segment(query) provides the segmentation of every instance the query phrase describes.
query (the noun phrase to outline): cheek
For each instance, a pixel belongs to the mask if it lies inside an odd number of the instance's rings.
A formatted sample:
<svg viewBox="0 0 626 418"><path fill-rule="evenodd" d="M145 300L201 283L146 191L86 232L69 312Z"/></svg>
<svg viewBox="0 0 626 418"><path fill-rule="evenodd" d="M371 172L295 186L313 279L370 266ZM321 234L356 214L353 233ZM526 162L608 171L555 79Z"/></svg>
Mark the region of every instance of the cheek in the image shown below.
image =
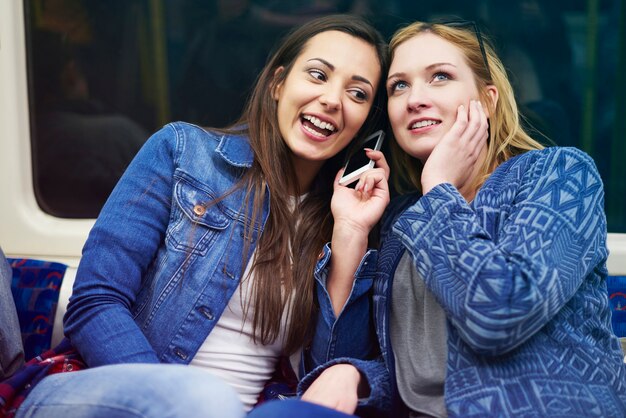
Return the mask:
<svg viewBox="0 0 626 418"><path fill-rule="evenodd" d="M395 129L402 119L404 115L404 108L397 100L388 102L388 117L393 129Z"/></svg>
<svg viewBox="0 0 626 418"><path fill-rule="evenodd" d="M411 147L411 145L416 143L412 143L402 135L398 135L394 134L395 140L400 148L402 150L406 153L414 157L415 157L414 152Z"/></svg>
<svg viewBox="0 0 626 418"><path fill-rule="evenodd" d="M344 112L345 122L346 127L350 127L352 129L358 131L365 122L369 114L371 106L358 105L354 105L350 104L350 105L346 107Z"/></svg>
<svg viewBox="0 0 626 418"><path fill-rule="evenodd" d="M278 128L280 133L283 138L287 138L289 131L291 123L290 122L291 117L289 114L285 101L281 100L275 105L277 106L276 111L276 115Z"/></svg>
<svg viewBox="0 0 626 418"><path fill-rule="evenodd" d="M335 147L333 151L335 155L345 148L351 143L354 138L354 133L353 135L347 136L340 142L337 142Z"/></svg>
<svg viewBox="0 0 626 418"><path fill-rule="evenodd" d="M445 99L446 103L448 103L447 107L456 115L457 110L460 105L468 106L471 100L480 98L477 92L471 89L460 89L451 93Z"/></svg>

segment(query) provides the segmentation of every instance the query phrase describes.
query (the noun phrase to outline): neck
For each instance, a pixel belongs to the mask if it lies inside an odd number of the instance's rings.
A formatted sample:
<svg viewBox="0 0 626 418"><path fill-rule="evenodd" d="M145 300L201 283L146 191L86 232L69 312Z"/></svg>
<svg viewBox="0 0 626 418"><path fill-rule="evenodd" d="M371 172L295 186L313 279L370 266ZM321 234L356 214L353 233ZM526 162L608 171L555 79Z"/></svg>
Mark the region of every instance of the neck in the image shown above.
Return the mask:
<svg viewBox="0 0 626 418"><path fill-rule="evenodd" d="M292 155L292 159L297 179L300 194L307 193L311 187L313 182L319 171L324 163L324 161L312 161L303 159Z"/></svg>

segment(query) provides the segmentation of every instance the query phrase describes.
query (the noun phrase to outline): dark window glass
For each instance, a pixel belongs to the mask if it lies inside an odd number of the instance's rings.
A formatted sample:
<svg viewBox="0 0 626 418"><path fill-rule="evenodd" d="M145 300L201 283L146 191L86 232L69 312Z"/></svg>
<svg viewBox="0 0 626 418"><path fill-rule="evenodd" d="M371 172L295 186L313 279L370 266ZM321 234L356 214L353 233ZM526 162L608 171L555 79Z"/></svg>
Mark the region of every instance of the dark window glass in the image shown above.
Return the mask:
<svg viewBox="0 0 626 418"><path fill-rule="evenodd" d="M316 16L332 12L364 14L388 37L403 24L419 19L454 17L478 21L484 32L491 36L508 69L523 111L532 126L559 145L577 146L593 156L605 181L607 212L610 232L626 232L626 142L621 139L626 129L626 41L624 4L618 0L595 1L485 0L478 1L450 0L439 4L406 0L307 1L165 0L29 0L25 1L36 194L42 209L58 217L94 218L127 165L149 134L171 120L183 120L206 126L224 127L235 120L241 111L250 88L276 40L292 27Z"/></svg>

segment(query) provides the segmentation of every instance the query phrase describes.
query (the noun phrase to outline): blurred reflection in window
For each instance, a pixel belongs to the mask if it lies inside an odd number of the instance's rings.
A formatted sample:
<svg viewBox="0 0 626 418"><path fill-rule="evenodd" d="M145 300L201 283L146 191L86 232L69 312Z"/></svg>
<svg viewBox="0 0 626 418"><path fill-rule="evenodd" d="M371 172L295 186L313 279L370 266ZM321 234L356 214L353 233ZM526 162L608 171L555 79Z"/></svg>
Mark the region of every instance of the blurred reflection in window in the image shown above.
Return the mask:
<svg viewBox="0 0 626 418"><path fill-rule="evenodd" d="M60 217L94 218L115 183L148 134L171 120L183 120L205 126L222 127L231 123L240 114L250 88L276 40L292 28L314 17L331 13L353 13L367 16L387 37L409 21L449 17L477 21L492 38L509 71L524 114L543 142L577 146L592 154L604 179L610 232L626 232L626 143L622 137L626 128L625 103L626 91L624 69L626 50L623 24L624 2L609 0L601 2L548 2L536 0L514 0L508 3L495 0L452 0L430 3L401 0L374 1L358 0L26 0L26 6L35 179L36 196L43 210ZM590 49L588 39L597 32L597 41Z"/></svg>

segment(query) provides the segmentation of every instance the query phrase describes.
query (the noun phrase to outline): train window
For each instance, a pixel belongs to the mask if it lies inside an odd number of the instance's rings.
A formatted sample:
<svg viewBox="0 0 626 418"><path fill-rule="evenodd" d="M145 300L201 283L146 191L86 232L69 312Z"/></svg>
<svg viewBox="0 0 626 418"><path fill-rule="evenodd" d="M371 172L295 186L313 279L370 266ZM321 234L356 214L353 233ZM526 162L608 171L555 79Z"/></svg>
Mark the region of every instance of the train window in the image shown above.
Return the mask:
<svg viewBox="0 0 626 418"><path fill-rule="evenodd" d="M292 27L321 14L352 13L365 15L388 37L400 26L413 20L452 16L478 21L493 40L509 71L519 100L530 124L554 143L579 147L593 156L604 180L609 231L626 233L626 143L620 139L626 129L626 45L624 4L618 0L554 2L535 0L481 0L474 2L451 0L440 4L398 0L285 1L121 0L25 0L28 54L34 177L37 200L44 211L62 218L95 218L115 183L150 133L171 120L183 120L206 126L223 127L237 119L251 86L276 40Z"/></svg>

